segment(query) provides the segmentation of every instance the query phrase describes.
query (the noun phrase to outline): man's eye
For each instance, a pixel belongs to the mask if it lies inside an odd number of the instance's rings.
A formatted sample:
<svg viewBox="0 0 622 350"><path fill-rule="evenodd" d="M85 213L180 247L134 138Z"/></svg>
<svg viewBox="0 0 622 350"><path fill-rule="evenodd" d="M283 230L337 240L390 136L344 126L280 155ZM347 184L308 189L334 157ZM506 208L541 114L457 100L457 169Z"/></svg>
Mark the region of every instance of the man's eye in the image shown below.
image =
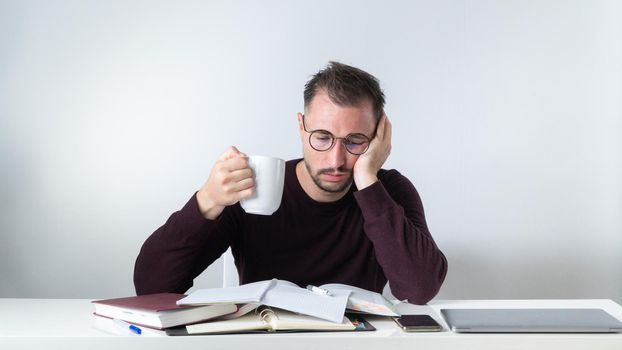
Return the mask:
<svg viewBox="0 0 622 350"><path fill-rule="evenodd" d="M319 141L330 141L332 138L332 136L328 134L324 133L316 133L314 136L315 139Z"/></svg>
<svg viewBox="0 0 622 350"><path fill-rule="evenodd" d="M357 136L351 136L353 137L348 137L346 141L348 144L355 145L361 145L365 144L370 141L365 137Z"/></svg>
<svg viewBox="0 0 622 350"><path fill-rule="evenodd" d="M346 142L350 145L356 146L365 144L367 142L365 141L349 140Z"/></svg>

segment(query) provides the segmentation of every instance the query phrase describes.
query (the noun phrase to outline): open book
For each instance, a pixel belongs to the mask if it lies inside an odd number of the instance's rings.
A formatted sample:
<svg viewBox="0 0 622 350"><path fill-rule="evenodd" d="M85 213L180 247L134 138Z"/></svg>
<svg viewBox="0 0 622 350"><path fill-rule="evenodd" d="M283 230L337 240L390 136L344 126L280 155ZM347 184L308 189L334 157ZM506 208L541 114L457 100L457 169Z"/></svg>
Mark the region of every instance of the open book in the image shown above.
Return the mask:
<svg viewBox="0 0 622 350"><path fill-rule="evenodd" d="M327 284L319 287L329 290L330 295L319 295L288 281L274 280L262 281L235 287L197 290L176 303L180 305L203 305L229 303L244 304L248 303L265 305L319 318L336 323L341 323L347 306L351 310L379 315L394 316L399 315L391 303L378 293L342 284Z"/></svg>
<svg viewBox="0 0 622 350"><path fill-rule="evenodd" d="M214 321L197 324L187 325L185 330L187 334L191 335L198 334L220 334L235 333L258 332L285 332L312 331L361 331L374 330L376 329L363 319L356 316L342 317L341 323L336 323L309 316L298 314L280 309L262 306L254 312L245 315L236 319L221 321ZM182 335L173 333L169 335Z"/></svg>

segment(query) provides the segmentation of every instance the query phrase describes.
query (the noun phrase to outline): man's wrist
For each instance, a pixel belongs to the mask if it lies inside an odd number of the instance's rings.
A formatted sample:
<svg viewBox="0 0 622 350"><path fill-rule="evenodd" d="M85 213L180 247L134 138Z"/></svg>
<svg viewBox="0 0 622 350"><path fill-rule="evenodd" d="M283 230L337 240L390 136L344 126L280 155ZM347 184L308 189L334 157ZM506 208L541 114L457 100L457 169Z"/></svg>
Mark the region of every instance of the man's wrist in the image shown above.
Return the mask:
<svg viewBox="0 0 622 350"><path fill-rule="evenodd" d="M363 174L361 175L355 176L354 180L357 188L359 190L361 190L372 185L378 181L376 174Z"/></svg>
<svg viewBox="0 0 622 350"><path fill-rule="evenodd" d="M221 213L224 209L224 207L215 205L212 201L201 193L201 190L199 190L196 195L196 199L198 206L199 211L204 218L211 220L216 220Z"/></svg>

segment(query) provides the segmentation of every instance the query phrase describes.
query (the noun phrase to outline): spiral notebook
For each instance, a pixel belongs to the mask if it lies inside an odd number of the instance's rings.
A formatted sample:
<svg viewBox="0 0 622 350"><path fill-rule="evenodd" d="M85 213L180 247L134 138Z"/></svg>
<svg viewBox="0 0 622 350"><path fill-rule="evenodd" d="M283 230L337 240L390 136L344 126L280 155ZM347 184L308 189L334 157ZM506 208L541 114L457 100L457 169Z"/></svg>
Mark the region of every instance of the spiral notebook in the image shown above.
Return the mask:
<svg viewBox="0 0 622 350"><path fill-rule="evenodd" d="M300 314L280 309L262 306L254 311L238 318L234 319L218 321L214 321L188 325L184 328L175 328L167 330L167 335L204 335L209 334L256 333L293 332L313 332L336 331L372 331L376 329L359 314L346 314L343 318L342 322L338 323L328 321L314 317Z"/></svg>

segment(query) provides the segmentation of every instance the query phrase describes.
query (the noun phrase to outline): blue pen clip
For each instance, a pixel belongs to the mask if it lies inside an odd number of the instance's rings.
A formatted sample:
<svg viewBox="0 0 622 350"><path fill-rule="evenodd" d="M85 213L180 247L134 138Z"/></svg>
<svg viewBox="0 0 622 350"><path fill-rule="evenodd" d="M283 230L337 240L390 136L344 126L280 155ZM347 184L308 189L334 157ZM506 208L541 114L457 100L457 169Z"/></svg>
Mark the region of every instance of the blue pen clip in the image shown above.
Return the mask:
<svg viewBox="0 0 622 350"><path fill-rule="evenodd" d="M138 327L134 325L130 325L129 328L131 331L135 333L140 335L142 332L142 330Z"/></svg>
<svg viewBox="0 0 622 350"><path fill-rule="evenodd" d="M140 335L143 331L138 327L136 326L119 319L113 319L113 323L119 328L123 330L128 330L134 334Z"/></svg>

